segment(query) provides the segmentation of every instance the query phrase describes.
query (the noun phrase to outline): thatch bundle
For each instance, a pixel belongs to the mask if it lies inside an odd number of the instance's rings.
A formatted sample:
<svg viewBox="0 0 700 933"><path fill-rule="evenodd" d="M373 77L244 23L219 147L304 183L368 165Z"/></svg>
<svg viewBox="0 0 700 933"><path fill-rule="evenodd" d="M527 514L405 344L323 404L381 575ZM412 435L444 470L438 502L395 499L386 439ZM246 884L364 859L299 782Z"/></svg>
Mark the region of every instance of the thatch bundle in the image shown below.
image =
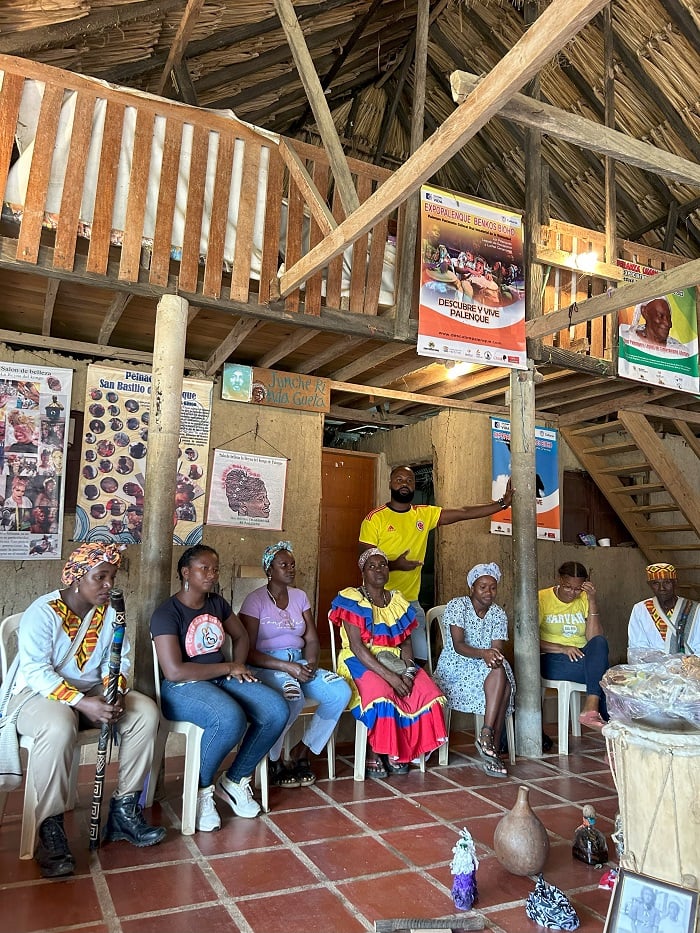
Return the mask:
<svg viewBox="0 0 700 933"><path fill-rule="evenodd" d="M9 33L13 31L21 31L51 25L76 19L88 15L91 3L86 0L3 0L0 4L0 31Z"/></svg>

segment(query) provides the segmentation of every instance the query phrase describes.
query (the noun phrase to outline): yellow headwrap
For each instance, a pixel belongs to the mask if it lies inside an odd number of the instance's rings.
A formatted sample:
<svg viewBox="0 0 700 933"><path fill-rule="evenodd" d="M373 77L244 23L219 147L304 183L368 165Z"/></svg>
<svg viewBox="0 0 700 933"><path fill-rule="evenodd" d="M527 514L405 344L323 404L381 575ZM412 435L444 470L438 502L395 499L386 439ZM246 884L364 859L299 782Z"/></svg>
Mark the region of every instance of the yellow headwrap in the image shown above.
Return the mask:
<svg viewBox="0 0 700 933"><path fill-rule="evenodd" d="M667 579L677 579L677 573L675 567L669 563L657 563L646 566L646 573L648 581Z"/></svg>
<svg viewBox="0 0 700 933"><path fill-rule="evenodd" d="M65 587L69 586L78 581L93 568L103 562L119 567L121 560L121 555L124 545L112 543L94 542L89 542L81 545L73 551L63 569L61 577L61 584Z"/></svg>

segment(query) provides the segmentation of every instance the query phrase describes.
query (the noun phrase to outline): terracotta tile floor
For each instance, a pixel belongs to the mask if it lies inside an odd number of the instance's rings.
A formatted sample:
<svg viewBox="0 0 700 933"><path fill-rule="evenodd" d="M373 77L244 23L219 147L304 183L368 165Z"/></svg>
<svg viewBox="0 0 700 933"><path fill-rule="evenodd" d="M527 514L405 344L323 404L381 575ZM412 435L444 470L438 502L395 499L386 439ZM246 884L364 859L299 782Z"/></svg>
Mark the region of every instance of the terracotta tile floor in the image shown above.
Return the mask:
<svg viewBox="0 0 700 933"><path fill-rule="evenodd" d="M153 819L171 828L162 846L139 850L124 843L111 844L92 857L86 847L93 766L81 767L80 804L66 819L77 864L76 877L63 882L42 881L34 861L18 861L21 793L12 793L0 834L0 927L10 933L200 933L357 933L374 930L374 920L395 917L435 918L455 913L450 895L452 847L465 824L474 837L480 861L478 906L489 929L502 933L524 933L541 930L525 916L524 901L534 885L530 879L510 875L497 861L492 850L494 829L502 815L513 805L521 782L530 788L530 802L549 831L551 847L544 877L564 890L579 914L582 933L602 933L610 894L597 888L601 872L571 858L571 838L581 819L581 805L592 801L599 812L598 826L610 840L617 799L606 762L603 737L586 730L582 739L571 738L568 758L549 753L540 761L519 760L507 780L488 778L477 763L471 734L456 732L452 737L449 766L441 768L432 759L424 776L417 770L384 782L354 783L350 758L339 754L337 781L327 781L323 763L317 769L320 778L312 789L271 789L271 812L255 820L242 820L223 810L223 831L184 837L177 832L182 758L168 758L166 784L168 801L154 806ZM350 745L338 751L351 755Z"/></svg>

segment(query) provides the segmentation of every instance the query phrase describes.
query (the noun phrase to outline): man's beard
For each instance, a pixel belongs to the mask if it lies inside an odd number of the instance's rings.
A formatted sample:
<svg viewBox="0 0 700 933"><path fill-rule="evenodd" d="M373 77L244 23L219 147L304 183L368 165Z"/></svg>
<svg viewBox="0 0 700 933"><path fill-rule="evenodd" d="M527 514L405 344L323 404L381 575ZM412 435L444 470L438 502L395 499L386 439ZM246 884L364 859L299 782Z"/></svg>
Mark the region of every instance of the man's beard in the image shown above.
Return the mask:
<svg viewBox="0 0 700 933"><path fill-rule="evenodd" d="M411 503L415 495L415 490L404 491L401 489L390 489L390 495L392 500L402 504Z"/></svg>

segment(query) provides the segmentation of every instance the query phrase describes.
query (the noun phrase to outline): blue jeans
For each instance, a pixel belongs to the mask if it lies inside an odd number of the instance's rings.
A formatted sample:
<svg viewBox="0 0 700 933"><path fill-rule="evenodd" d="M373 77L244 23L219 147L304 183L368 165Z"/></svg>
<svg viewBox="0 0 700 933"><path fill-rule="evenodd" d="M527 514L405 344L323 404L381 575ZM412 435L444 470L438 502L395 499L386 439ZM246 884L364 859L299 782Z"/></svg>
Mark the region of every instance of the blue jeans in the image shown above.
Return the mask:
<svg viewBox="0 0 700 933"><path fill-rule="evenodd" d="M426 661L428 657L426 616L422 607L418 601L414 600L410 604L416 612L416 617L418 622L418 626L411 634L411 642L414 658L420 661Z"/></svg>
<svg viewBox="0 0 700 933"><path fill-rule="evenodd" d="M282 734L270 750L270 759L275 762L280 758L284 737L303 709L307 697L319 703L304 734L303 743L316 755L320 753L326 745L337 724L339 717L346 708L351 695L350 688L344 679L332 672L318 669L310 682L298 682L302 695L297 699L284 699L288 712L288 719ZM285 683L294 679L285 672L256 667L252 669L258 678L281 694ZM265 652L273 657L304 664L301 649L275 649Z"/></svg>
<svg viewBox="0 0 700 933"><path fill-rule="evenodd" d="M608 719L604 693L600 685L601 680L609 665L608 658L608 643L605 636L599 635L589 640L581 650L585 657L572 662L565 654L557 653L542 653L541 658L541 674L544 679L565 680L586 684L586 695L599 697L600 701L599 707L602 718Z"/></svg>
<svg viewBox="0 0 700 933"><path fill-rule="evenodd" d="M226 773L233 782L239 782L242 778L252 776L255 768L279 737L286 725L289 711L286 703L280 694L261 683L241 683L233 677L230 681L224 677L209 681L172 682L166 679L161 684L161 703L163 712L167 719L190 721L205 730L201 742L200 787L212 785L222 761L238 745L236 758Z"/></svg>

